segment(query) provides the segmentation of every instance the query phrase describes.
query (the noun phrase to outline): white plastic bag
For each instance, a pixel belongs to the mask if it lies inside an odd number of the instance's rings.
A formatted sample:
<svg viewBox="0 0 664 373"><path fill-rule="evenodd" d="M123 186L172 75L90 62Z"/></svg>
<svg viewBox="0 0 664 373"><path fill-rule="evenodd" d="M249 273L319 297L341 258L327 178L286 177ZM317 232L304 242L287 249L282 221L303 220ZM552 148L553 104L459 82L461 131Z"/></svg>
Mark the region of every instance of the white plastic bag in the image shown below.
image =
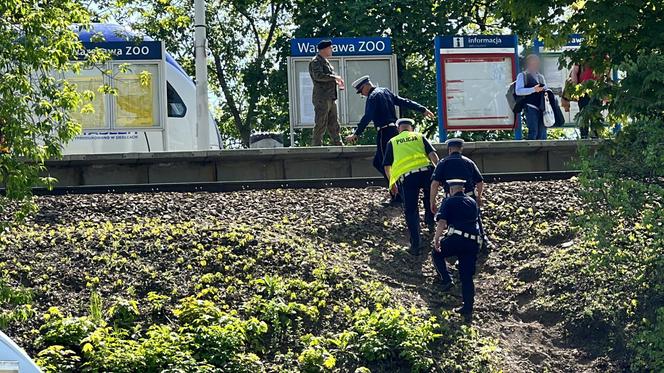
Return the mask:
<svg viewBox="0 0 664 373"><path fill-rule="evenodd" d="M555 125L555 116L552 105L551 104L549 100L549 96L546 92L544 95L544 103L543 122L546 128L547 127L551 127Z"/></svg>

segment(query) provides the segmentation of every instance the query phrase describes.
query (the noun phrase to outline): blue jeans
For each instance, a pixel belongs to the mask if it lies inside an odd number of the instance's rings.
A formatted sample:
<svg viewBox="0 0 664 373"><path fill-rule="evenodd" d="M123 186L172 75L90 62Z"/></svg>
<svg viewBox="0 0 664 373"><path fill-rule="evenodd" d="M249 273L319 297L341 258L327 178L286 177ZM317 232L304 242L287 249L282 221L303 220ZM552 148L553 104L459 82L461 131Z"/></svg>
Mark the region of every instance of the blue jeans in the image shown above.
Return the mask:
<svg viewBox="0 0 664 373"><path fill-rule="evenodd" d="M525 110L526 121L528 129L528 140L546 140L547 136L547 130L544 125L542 112L535 108L526 105Z"/></svg>

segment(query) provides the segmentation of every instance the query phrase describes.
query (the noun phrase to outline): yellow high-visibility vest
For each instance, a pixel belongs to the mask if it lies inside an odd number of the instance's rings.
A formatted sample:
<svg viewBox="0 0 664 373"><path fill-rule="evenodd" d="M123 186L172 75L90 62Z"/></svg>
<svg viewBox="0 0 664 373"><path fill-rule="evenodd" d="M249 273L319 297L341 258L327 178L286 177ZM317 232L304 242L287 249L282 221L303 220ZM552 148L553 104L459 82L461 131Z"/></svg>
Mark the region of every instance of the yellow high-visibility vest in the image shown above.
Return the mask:
<svg viewBox="0 0 664 373"><path fill-rule="evenodd" d="M393 163L391 169L390 178L389 182L391 187L399 180L401 176L410 171L429 166L430 162L424 144L421 133L404 131L390 140L393 152Z"/></svg>

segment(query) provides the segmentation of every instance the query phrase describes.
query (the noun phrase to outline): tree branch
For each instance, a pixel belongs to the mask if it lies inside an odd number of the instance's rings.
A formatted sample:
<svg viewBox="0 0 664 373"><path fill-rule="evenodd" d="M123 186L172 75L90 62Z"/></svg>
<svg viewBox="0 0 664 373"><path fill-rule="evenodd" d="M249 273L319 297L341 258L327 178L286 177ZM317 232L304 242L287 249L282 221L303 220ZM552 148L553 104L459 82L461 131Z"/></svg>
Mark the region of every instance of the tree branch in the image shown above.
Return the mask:
<svg viewBox="0 0 664 373"><path fill-rule="evenodd" d="M227 104L236 124L236 126L239 130L242 127L243 123L240 111L234 98L227 81L219 54L213 53L214 64L218 82L224 94ZM211 47L215 48L214 47L212 42L210 42Z"/></svg>

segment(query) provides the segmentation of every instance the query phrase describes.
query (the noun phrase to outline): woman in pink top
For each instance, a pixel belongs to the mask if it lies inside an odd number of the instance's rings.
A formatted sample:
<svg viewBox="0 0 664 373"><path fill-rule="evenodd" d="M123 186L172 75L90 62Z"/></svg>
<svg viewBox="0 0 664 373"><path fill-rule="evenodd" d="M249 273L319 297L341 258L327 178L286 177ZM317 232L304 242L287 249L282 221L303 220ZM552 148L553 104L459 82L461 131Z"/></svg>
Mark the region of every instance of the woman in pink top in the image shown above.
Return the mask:
<svg viewBox="0 0 664 373"><path fill-rule="evenodd" d="M575 64L571 70L568 80L568 84L576 85L581 84L587 81L596 80L597 78L592 68ZM579 96L578 105L581 111L593 101L588 95ZM580 123L580 130L581 138L589 138L589 123ZM560 105L569 113L570 107L569 99L563 98Z"/></svg>

